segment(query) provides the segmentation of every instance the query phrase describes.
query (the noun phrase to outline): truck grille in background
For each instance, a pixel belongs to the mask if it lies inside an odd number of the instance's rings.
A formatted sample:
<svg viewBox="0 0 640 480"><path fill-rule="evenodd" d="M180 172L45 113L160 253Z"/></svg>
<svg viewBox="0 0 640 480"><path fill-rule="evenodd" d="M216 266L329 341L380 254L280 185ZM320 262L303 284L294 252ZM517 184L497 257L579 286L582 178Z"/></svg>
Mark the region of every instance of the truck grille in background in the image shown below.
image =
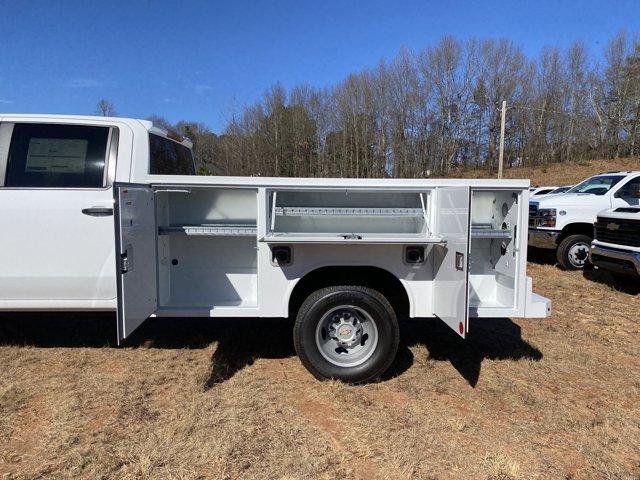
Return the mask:
<svg viewBox="0 0 640 480"><path fill-rule="evenodd" d="M538 212L538 208L537 205L531 204L529 206L529 226L531 227L535 227L536 225L536 221Z"/></svg>
<svg viewBox="0 0 640 480"><path fill-rule="evenodd" d="M603 242L636 247L640 247L640 220L625 220L613 218L598 217L594 225L595 239Z"/></svg>

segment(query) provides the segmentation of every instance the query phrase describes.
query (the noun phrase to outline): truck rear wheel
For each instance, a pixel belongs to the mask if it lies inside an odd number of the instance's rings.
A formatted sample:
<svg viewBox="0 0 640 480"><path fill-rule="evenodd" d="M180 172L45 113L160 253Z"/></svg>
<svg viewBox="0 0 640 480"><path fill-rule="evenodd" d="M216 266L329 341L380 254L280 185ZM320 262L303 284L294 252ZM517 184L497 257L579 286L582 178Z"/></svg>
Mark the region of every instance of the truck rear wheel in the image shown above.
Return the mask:
<svg viewBox="0 0 640 480"><path fill-rule="evenodd" d="M321 289L310 295L304 302L298 312L294 328L294 344L299 357L304 366L318 379L337 379L350 383L361 383L375 379L387 370L395 358L399 341L399 329L395 312L385 297L373 289L357 286L334 286Z"/></svg>
<svg viewBox="0 0 640 480"><path fill-rule="evenodd" d="M588 257L590 245L592 240L589 236L581 234L577 234L573 235L570 235L563 239L558 246L556 253L557 260L561 267L566 270L579 270L583 269L589 265Z"/></svg>

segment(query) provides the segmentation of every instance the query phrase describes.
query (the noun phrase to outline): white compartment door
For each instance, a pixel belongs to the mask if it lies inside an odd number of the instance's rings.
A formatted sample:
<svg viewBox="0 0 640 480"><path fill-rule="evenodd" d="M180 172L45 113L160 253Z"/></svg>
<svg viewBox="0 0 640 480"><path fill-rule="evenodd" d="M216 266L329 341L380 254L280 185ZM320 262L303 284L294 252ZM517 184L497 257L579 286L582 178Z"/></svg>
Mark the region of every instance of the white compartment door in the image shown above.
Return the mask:
<svg viewBox="0 0 640 480"><path fill-rule="evenodd" d="M468 299L469 295L468 280L468 260L470 248L470 187L444 187L438 189L435 213L436 227L436 234L446 240L446 244L433 246L434 262L433 301L434 313L462 337L465 338L468 328Z"/></svg>
<svg viewBox="0 0 640 480"><path fill-rule="evenodd" d="M154 193L150 187L133 185L115 187L116 203L116 269L118 299L117 308L117 317L118 343L125 339L151 315L157 311L157 269L156 224Z"/></svg>

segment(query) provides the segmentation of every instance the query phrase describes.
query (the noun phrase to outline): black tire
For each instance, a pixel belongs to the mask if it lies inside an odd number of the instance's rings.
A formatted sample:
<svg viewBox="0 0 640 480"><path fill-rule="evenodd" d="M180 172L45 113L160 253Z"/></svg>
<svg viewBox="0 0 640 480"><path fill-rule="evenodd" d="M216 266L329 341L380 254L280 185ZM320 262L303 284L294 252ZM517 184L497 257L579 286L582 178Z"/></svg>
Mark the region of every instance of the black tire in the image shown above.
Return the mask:
<svg viewBox="0 0 640 480"><path fill-rule="evenodd" d="M581 234L577 234L568 236L561 241L556 251L556 257L559 264L564 270L580 270L591 267L588 258L589 247L592 241L591 237Z"/></svg>
<svg viewBox="0 0 640 480"><path fill-rule="evenodd" d="M395 312L385 297L375 290L359 286L334 286L321 289L313 293L304 301L297 314L293 332L295 349L303 365L318 379L337 379L349 383L362 383L376 379L387 370L395 358L399 341L399 328ZM331 311L344 306L353 306L367 313L377 330L377 343L369 357L357 366L342 366L329 362L320 350L316 341L320 321Z"/></svg>

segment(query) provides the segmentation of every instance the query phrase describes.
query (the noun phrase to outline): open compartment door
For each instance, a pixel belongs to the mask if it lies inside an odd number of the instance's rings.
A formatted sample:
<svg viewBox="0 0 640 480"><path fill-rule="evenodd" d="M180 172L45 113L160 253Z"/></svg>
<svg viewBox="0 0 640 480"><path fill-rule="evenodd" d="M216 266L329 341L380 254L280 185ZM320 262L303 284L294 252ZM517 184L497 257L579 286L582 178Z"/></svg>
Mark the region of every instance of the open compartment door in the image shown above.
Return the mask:
<svg viewBox="0 0 640 480"><path fill-rule="evenodd" d="M469 310L468 305L469 298L468 273L470 242L470 187L444 187L438 189L435 212L436 230L437 235L447 242L443 245L437 245L433 247L434 263L433 302L434 314L441 319L464 339L468 329Z"/></svg>
<svg viewBox="0 0 640 480"><path fill-rule="evenodd" d="M156 223L154 192L149 186L115 186L116 266L117 290L117 323L118 345L157 310L157 268Z"/></svg>

